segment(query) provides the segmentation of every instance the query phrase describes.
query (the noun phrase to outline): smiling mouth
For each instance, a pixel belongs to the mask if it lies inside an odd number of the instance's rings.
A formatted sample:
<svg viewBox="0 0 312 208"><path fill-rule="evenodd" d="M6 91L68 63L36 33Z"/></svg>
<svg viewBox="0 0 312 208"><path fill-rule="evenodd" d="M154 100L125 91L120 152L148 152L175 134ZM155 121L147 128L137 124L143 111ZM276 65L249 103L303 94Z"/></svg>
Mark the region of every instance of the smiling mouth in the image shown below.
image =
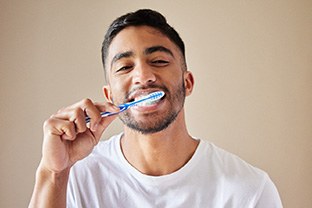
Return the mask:
<svg viewBox="0 0 312 208"><path fill-rule="evenodd" d="M136 106L150 106L155 104L158 103L164 99L165 95L164 94L161 98L157 99L148 99L144 101L137 103ZM132 102L137 101L147 96L146 94L141 94L143 95L140 95L136 97L129 100L129 102Z"/></svg>

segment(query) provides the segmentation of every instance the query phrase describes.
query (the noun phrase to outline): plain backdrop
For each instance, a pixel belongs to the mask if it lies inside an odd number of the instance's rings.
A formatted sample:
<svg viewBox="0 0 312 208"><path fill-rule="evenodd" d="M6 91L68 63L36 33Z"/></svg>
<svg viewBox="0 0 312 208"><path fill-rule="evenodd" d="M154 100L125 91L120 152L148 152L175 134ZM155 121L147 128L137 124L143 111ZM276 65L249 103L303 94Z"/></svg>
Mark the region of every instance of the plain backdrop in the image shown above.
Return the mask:
<svg viewBox="0 0 312 208"><path fill-rule="evenodd" d="M195 76L195 91L186 101L186 113L189 132L195 137L207 140L239 156L251 164L268 172L280 193L285 208L306 208L312 206L312 165L311 161L312 141L312 1L308 0L252 0L240 0L164 1L134 0L130 1L80 0L71 1L51 0L0 0L0 64L1 74L0 97L1 101L0 180L0 207L27 207L33 188L35 172L41 156L42 128L43 121L59 109L85 98L90 98L95 101L103 101L102 88L104 82L100 51L104 33L113 19L127 12L143 8L150 8L160 11L179 32L185 42L188 66ZM103 140L122 130L120 122L115 121L103 136Z"/></svg>

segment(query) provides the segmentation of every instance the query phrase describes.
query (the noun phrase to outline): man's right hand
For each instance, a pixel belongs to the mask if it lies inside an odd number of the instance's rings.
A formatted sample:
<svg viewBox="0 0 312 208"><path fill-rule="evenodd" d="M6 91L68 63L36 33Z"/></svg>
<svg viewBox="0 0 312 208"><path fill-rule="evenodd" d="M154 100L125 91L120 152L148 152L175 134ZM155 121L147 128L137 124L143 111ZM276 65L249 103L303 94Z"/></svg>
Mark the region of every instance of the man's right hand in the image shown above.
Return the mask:
<svg viewBox="0 0 312 208"><path fill-rule="evenodd" d="M44 126L44 138L42 150L42 158L36 174L36 181L32 197L30 202L29 207L57 207L61 208L66 207L66 193L68 180L70 169L77 161L82 159L89 155L93 149L98 143L102 134L107 127L116 117L116 115L108 117L102 118L99 112L107 111L114 112L118 112L119 108L110 103L93 103L90 99L85 99L71 106L62 109L45 121ZM90 123L86 124L86 116L90 117Z"/></svg>
<svg viewBox="0 0 312 208"><path fill-rule="evenodd" d="M83 159L90 154L95 145L97 145L104 131L107 127L117 116L112 116L103 118L99 115L101 111L119 112L119 108L110 103L94 103L89 99L84 99L84 100L62 109L45 121L43 129L44 129L44 138L42 150L42 158L40 168L56 173L62 172L64 170L69 168L79 160ZM87 124L85 120L86 116L90 117L90 123Z"/></svg>

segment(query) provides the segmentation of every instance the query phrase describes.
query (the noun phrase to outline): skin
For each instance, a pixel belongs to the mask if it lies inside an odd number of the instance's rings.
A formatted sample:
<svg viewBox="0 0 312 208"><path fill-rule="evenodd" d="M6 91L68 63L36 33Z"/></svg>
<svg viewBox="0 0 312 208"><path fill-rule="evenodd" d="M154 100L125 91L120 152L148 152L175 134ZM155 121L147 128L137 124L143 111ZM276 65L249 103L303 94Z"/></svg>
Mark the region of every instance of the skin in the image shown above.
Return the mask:
<svg viewBox="0 0 312 208"><path fill-rule="evenodd" d="M118 105L134 98L154 91L161 90L165 91L166 95L160 102L147 106L137 106L119 115L124 122L124 133L121 140L121 147L124 155L128 162L141 172L149 175L158 176L171 173L181 168L193 155L198 144L187 132L183 103L185 98L181 94L181 88L186 96L191 94L194 84L193 74L185 69L181 53L174 43L155 29L145 26L134 27L130 26L124 29L115 37L110 46L106 62L108 85L103 87L104 94L109 102L95 103L90 100L86 99L60 110L49 118L44 124L44 138L42 150L42 158L36 174L36 182L32 198L29 207L66 207L66 191L69 172L71 167L78 161L89 155L94 147L99 141L106 128L117 116L101 118L100 111L108 111L117 112L118 108L111 103ZM171 113L175 114L175 118L170 125L157 132L140 131L130 128L128 123L133 122L142 129L150 130L161 124L164 119ZM91 119L90 125L86 125L84 118L87 114ZM146 50L151 48L156 50ZM176 92L180 92L178 97Z"/></svg>

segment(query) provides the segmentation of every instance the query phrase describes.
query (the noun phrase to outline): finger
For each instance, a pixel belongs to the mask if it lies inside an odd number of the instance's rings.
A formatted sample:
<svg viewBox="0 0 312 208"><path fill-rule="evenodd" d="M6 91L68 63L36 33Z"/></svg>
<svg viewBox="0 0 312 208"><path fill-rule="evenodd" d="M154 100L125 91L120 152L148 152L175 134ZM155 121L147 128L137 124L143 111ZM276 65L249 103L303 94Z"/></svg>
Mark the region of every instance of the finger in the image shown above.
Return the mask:
<svg viewBox="0 0 312 208"><path fill-rule="evenodd" d="M62 109L57 112L53 117L56 117L61 119L73 121L76 124L77 130L80 133L85 131L88 126L91 130L94 130L97 125L100 121L101 117L100 115L100 111L90 99L84 99L72 105ZM90 120L90 121L87 127L85 120L86 116L88 116Z"/></svg>
<svg viewBox="0 0 312 208"><path fill-rule="evenodd" d="M118 113L120 110L120 108L109 102L104 102L102 103L95 103L95 106L102 112L107 112Z"/></svg>
<svg viewBox="0 0 312 208"><path fill-rule="evenodd" d="M113 121L118 117L118 114L114 114L116 115L107 116L109 117L102 118L97 127L96 131L93 131L94 136L98 139L100 139L102 135L105 130L112 122ZM101 104L97 104L96 106L103 112L119 112L120 110L119 108L111 103L105 103Z"/></svg>
<svg viewBox="0 0 312 208"><path fill-rule="evenodd" d="M66 120L55 118L51 118L44 122L44 133L48 135L50 134L51 135L58 136L63 139L68 140L74 140L76 136L77 132L76 131L75 124L72 122L68 120Z"/></svg>
<svg viewBox="0 0 312 208"><path fill-rule="evenodd" d="M85 131L86 131L87 126L92 131L96 131L97 128L100 123L103 119L100 114L100 112L119 112L120 110L119 108L111 103L106 102L100 103L94 103L89 99L84 99L79 102L72 105L68 107L62 109L58 111L58 113L52 116L52 117L73 121L75 124L78 132L81 133ZM88 118L88 124L86 124L85 116L89 117ZM109 118L108 120L108 124L111 122Z"/></svg>
<svg viewBox="0 0 312 208"><path fill-rule="evenodd" d="M95 131L97 127L99 122L100 122L101 118L100 112L101 112L90 99L85 99L81 101L82 109L83 107L85 115L90 118L90 127L91 131Z"/></svg>
<svg viewBox="0 0 312 208"><path fill-rule="evenodd" d="M76 129L77 133L81 133L86 131L87 130L87 126L85 120L85 115L84 111L80 108L76 108L74 111L74 113L70 120L70 121L74 122Z"/></svg>
<svg viewBox="0 0 312 208"><path fill-rule="evenodd" d="M92 132L94 136L97 140L101 140L99 139L101 138L103 133L107 128L118 116L118 114L116 114L111 116L103 118L101 121L98 125L96 131L94 131Z"/></svg>
<svg viewBox="0 0 312 208"><path fill-rule="evenodd" d="M117 113L121 110L119 108L111 103L105 102L101 103L95 103L95 107L101 112L110 112ZM106 119L106 116L105 118L100 115L100 119L96 121L98 122L93 126L94 127L90 129L93 131L96 131L98 127L99 123ZM87 123L88 122L90 121L88 117L88 119Z"/></svg>
<svg viewBox="0 0 312 208"><path fill-rule="evenodd" d="M73 122L75 125L75 126L77 133L81 133L87 130L87 126L85 122L85 114L83 110L81 108L77 107L75 108L69 108L63 109L58 111L58 113L51 116L51 118L55 118L59 119L66 120Z"/></svg>

